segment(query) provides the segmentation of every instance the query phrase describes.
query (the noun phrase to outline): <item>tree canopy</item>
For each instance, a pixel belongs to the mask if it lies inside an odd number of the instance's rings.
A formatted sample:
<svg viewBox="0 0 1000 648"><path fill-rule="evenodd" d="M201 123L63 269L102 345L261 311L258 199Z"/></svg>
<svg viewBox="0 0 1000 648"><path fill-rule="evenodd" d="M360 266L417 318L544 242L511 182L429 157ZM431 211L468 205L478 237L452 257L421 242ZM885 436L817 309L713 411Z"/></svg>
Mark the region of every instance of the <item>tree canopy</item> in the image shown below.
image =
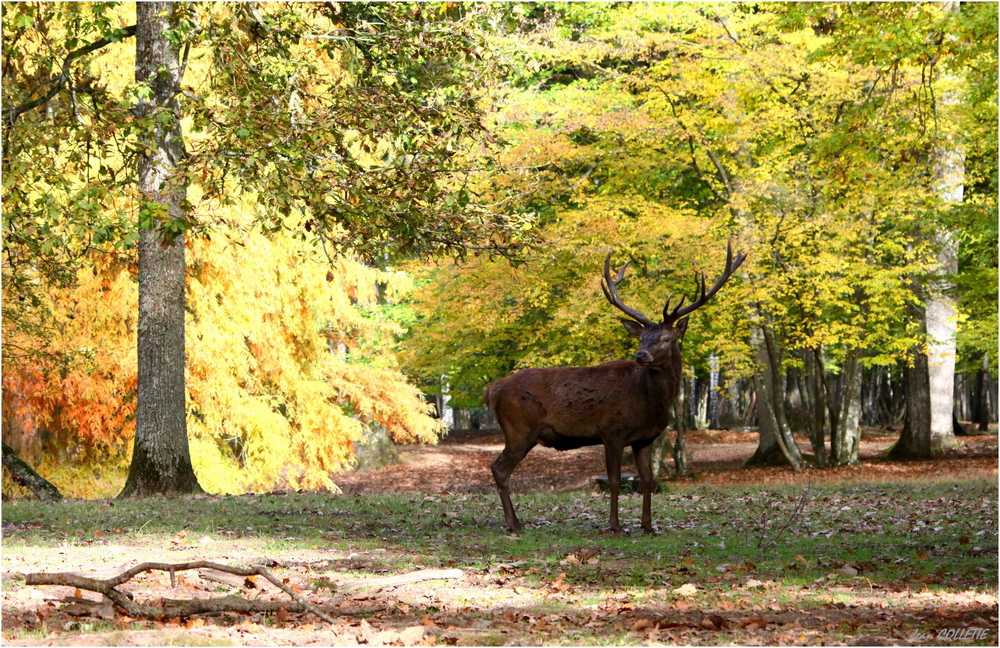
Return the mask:
<svg viewBox="0 0 1000 648"><path fill-rule="evenodd" d="M485 384L523 366L590 365L627 356L632 346L597 286L607 252L616 266L632 261L620 293L637 309L656 315L671 294L693 296L696 272L712 278L722 267L727 239L751 255L722 293L693 315L683 352L693 373L720 365L731 379L761 375L762 340L774 342L772 371L807 371L816 361L834 377L869 368L906 366L929 345L921 312L941 281L956 298L958 368L997 370L997 9L995 4L509 3L177 3L164 36L176 60L177 87L163 88L164 71L137 81L137 15L132 3L26 3L3 4L3 364L4 439L56 474L82 475L81 466L104 466L104 476L81 481L80 492L105 492L128 464L135 427L139 240L148 231L184 251L185 418L195 470L212 491L329 486L330 473L348 464L363 425L382 424L399 440L431 441L441 428L419 393L447 390L456 405L477 406ZM178 197L177 204L143 194L141 160L167 151L173 138L183 144L161 189ZM941 179L948 159L959 179ZM943 268L951 245L957 268Z"/></svg>
<svg viewBox="0 0 1000 648"><path fill-rule="evenodd" d="M483 383L519 366L592 362L623 356L627 343L596 287L604 252L613 249L619 262L634 260L634 278L624 288L649 312L657 312L669 293L692 292L688 273L720 267L725 238L734 237L751 252L741 290L732 284L693 324L685 355L698 365L717 352L737 374L753 367L746 325L761 318L775 324L786 363L797 363L797 350L822 349L835 367L850 349L861 350L865 364L893 364L922 339L904 304L921 298L909 286L936 266L934 245L923 233L954 224L973 247L963 251L959 285L981 272L995 272L995 252L976 254L974 241L994 241L995 153L972 158L968 198L958 207L944 206L932 180L933 149L947 136L970 151L985 151L995 139L995 80L982 85L984 71L995 70L995 7L978 6L954 18L937 5L756 5L650 4L606 5L530 5L521 24L494 36L514 61L511 96L501 116L514 165L520 165L540 204L545 245L532 255L531 269L511 269L485 261L430 270L416 306L424 318L406 344L407 365L430 381L447 373L456 396L471 404ZM995 338L969 332L962 335L967 352L996 354ZM995 282L983 283L977 303L996 304ZM962 88L962 100L945 106L939 98L951 84ZM981 312L985 329L996 316Z"/></svg>

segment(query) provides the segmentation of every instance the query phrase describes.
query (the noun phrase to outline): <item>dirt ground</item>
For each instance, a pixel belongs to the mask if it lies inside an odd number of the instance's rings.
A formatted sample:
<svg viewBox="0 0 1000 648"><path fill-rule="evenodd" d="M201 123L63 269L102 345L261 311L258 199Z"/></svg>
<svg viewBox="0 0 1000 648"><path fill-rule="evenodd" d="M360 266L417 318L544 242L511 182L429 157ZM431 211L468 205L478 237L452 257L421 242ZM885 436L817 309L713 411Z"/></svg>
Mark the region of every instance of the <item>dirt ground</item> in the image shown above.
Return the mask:
<svg viewBox="0 0 1000 648"><path fill-rule="evenodd" d="M211 555L221 563L269 565L289 575L286 582L305 591L313 572L375 572L381 549L353 551L288 549L254 538L176 538L166 547L152 539L134 544L81 545L68 543L56 550L3 556L3 644L10 645L532 645L573 642L574 635L630 643L715 645L721 643L769 645L851 643L855 645L980 644L996 641L996 593L898 588L828 590L829 600L817 614L803 614L795 600L814 595L799 586L787 587L734 571L719 578L734 578L731 590L715 603L716 613L699 611L693 586L649 592L649 600L613 592L599 601L559 579L541 588L527 584L517 564L497 564L485 570L465 570L461 578L352 590L338 582L338 591L308 597L329 609L337 622L330 626L305 613L239 615L230 613L204 618L167 618L142 622L122 617L92 593L67 587L28 587L20 579L26 573L100 569L115 571L142 561L184 562ZM681 483L727 485L824 481L997 478L997 436L968 437L941 459L928 462L887 463L878 456L894 439L872 433L861 442L861 465L796 475L781 467L741 470L740 466L756 450L756 433L695 431L689 435L690 467L694 474ZM499 431L459 431L435 446L407 447L401 453L402 463L373 471L340 475L335 480L346 493L367 494L396 491L436 494L495 493L489 466L503 447ZM515 471L511 486L520 491L590 488L593 477L604 473L603 449L594 447L565 452L536 447ZM190 571L173 583L166 573L143 574L125 588L143 600L218 596L217 587ZM892 629L919 622L942 624L974 633L965 638L920 637ZM265 582L243 596L279 600L285 596ZM625 569L600 555L600 570ZM582 561L598 561L590 554L576 557Z"/></svg>
<svg viewBox="0 0 1000 648"><path fill-rule="evenodd" d="M680 482L725 485L865 480L945 479L959 476L966 478L997 476L998 436L960 436L959 445L934 461L897 462L884 460L880 455L893 444L899 434L865 429L859 451L860 465L823 470L815 470L799 475L782 466L741 469L757 448L758 434L754 432L695 430L687 433L690 476ZM494 493L496 488L489 467L503 449L503 436L501 430L456 430L435 446L406 447L399 453L402 463L377 470L339 475L334 480L346 493L357 494L384 492L463 493ZM536 492L542 490L573 490L590 486L594 477L605 474L604 452L600 445L568 451L559 451L536 446L516 468L511 479L511 492ZM627 453L623 472L635 471ZM808 441L799 440L803 452L811 452Z"/></svg>

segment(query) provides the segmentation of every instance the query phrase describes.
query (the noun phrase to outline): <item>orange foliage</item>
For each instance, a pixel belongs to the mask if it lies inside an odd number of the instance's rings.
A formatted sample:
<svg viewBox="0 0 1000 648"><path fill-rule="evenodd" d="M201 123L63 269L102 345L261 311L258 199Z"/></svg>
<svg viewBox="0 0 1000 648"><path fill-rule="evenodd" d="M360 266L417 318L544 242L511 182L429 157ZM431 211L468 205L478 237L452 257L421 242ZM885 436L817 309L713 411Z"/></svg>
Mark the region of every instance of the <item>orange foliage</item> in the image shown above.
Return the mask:
<svg viewBox="0 0 1000 648"><path fill-rule="evenodd" d="M211 492L269 491L278 488L337 488L329 477L349 465L366 424L380 423L399 441L434 442L440 427L418 391L406 382L383 343L398 327L378 314L378 285L394 299L410 282L404 275L375 270L343 257L331 263L314 247L281 235L268 236L235 228L209 239L189 242L187 344L188 429L193 465L202 485ZM128 269L101 265L80 270L74 288L48 290L49 332L43 336L4 324L7 348L30 350L26 355L4 357L3 394L4 438L66 494L85 496L114 495L128 463L135 426L137 286Z"/></svg>

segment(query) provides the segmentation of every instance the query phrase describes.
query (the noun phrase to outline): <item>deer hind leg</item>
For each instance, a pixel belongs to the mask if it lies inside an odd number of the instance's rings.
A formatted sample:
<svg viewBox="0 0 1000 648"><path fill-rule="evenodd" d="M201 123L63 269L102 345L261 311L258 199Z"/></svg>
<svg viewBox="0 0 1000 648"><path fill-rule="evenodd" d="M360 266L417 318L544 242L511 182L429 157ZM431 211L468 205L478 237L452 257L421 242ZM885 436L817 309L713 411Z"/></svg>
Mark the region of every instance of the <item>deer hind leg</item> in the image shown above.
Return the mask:
<svg viewBox="0 0 1000 648"><path fill-rule="evenodd" d="M632 444L636 467L641 481L643 498L641 525L645 534L650 535L655 535L651 519L651 497L653 484L652 463L652 442L643 444Z"/></svg>
<svg viewBox="0 0 1000 648"><path fill-rule="evenodd" d="M514 469L525 456L534 444L529 445L521 444L512 444L508 442L498 458L492 463L491 468L497 486L503 509L507 528L512 533L520 532L521 526L514 510L509 493L509 479Z"/></svg>
<svg viewBox="0 0 1000 648"><path fill-rule="evenodd" d="M605 443L605 450L606 466L608 474L608 481L610 497L610 528L616 534L621 533L622 528L619 522L619 515L618 502L620 486L622 457L624 448L622 445L612 444Z"/></svg>

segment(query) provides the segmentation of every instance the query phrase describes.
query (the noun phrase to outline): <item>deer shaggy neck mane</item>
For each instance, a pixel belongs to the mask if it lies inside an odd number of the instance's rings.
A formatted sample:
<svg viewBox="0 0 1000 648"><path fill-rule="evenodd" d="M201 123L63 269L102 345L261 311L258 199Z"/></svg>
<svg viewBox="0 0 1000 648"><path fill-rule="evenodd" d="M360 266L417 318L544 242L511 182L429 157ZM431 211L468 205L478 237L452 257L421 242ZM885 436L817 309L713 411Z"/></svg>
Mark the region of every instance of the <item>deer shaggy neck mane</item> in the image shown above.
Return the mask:
<svg viewBox="0 0 1000 648"><path fill-rule="evenodd" d="M676 397L680 387L681 373L678 353L678 362L669 364L665 366L655 366L643 365L630 361L635 367L632 372L629 388L630 396L644 398L651 423L662 428L666 427L669 416L669 411Z"/></svg>

